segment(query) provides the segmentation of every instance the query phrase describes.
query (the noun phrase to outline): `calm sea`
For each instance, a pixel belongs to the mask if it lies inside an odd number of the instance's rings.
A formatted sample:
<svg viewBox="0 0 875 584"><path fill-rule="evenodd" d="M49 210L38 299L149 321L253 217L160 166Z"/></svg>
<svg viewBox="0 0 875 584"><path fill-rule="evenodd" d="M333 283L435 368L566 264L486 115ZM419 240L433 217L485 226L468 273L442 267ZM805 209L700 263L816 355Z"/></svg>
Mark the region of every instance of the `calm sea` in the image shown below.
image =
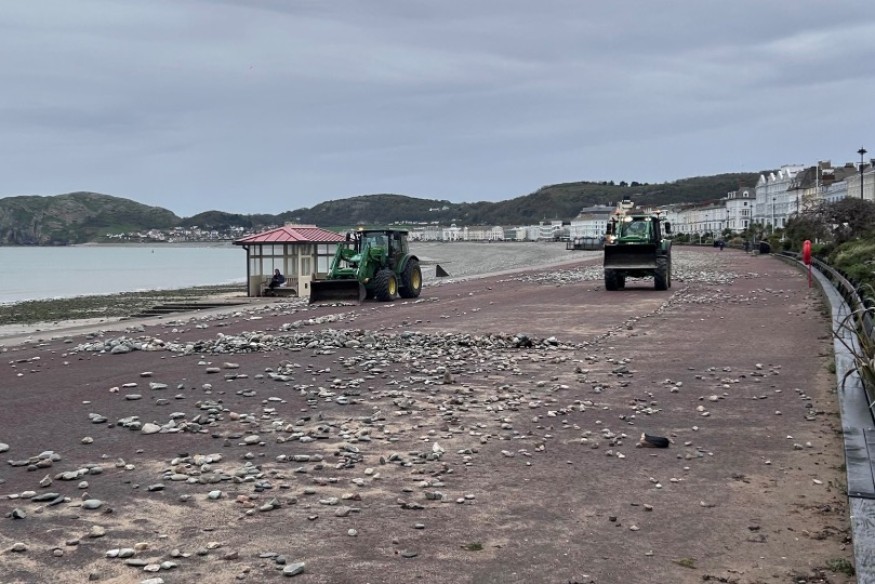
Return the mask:
<svg viewBox="0 0 875 584"><path fill-rule="evenodd" d="M239 247L229 244L91 245L64 247L0 247L0 304L29 300L151 290L162 290L204 285L244 283L246 275L246 251ZM580 259L597 252L568 252L562 242L507 242L498 244L416 242L411 244L411 251L418 255L422 263L424 280L429 283L436 278L434 264L438 264L453 277L466 277L483 273L554 264L561 261Z"/></svg>
<svg viewBox="0 0 875 584"><path fill-rule="evenodd" d="M146 245L131 244L127 245L101 245L58 247L0 247L0 304L29 300L148 290L180 288L201 285L225 284L246 281L246 253L242 248L228 244L180 244Z"/></svg>

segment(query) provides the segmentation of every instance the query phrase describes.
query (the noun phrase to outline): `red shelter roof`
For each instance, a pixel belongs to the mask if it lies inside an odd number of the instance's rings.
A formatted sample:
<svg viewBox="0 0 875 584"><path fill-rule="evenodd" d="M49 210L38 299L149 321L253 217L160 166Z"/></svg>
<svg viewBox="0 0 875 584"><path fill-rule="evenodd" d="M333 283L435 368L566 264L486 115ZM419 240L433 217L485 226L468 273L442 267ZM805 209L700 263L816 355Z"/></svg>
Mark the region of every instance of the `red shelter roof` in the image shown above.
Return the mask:
<svg viewBox="0 0 875 584"><path fill-rule="evenodd" d="M265 232L256 234L234 241L234 245L289 243L332 243L344 241L345 236L335 232L320 228L314 225L293 225L279 227Z"/></svg>

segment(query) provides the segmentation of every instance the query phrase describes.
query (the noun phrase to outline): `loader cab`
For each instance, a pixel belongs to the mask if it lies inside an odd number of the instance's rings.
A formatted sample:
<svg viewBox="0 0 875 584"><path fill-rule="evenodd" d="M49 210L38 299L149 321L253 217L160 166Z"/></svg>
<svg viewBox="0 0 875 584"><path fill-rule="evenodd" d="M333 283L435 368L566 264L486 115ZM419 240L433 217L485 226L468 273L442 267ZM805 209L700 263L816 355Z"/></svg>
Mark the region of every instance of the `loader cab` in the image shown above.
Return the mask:
<svg viewBox="0 0 875 584"><path fill-rule="evenodd" d="M669 222L661 221L659 217L641 216L630 216L629 215L619 218L613 219L608 223L606 233L612 239L618 239L644 241L653 241L657 242L662 240L664 236L671 233L671 226Z"/></svg>
<svg viewBox="0 0 875 584"><path fill-rule="evenodd" d="M651 230L652 224L649 218L643 217L627 217L625 221L620 224L620 237L626 237L642 239L650 239Z"/></svg>
<svg viewBox="0 0 875 584"><path fill-rule="evenodd" d="M390 254L395 257L401 258L409 253L409 246L407 237L407 232L395 231L390 234Z"/></svg>
<svg viewBox="0 0 875 584"><path fill-rule="evenodd" d="M389 243L388 254L389 264L391 268L395 269L409 253L409 248L406 231L392 231L387 233Z"/></svg>
<svg viewBox="0 0 875 584"><path fill-rule="evenodd" d="M361 240L358 244L360 250L366 248L370 250L378 249L382 250L385 263L390 268L395 269L409 253L409 246L407 238L407 231L401 230L389 229L385 230L359 231L354 235Z"/></svg>
<svg viewBox="0 0 875 584"><path fill-rule="evenodd" d="M378 247L387 248L387 239L385 234L376 232L372 232L364 234L364 240L370 248Z"/></svg>

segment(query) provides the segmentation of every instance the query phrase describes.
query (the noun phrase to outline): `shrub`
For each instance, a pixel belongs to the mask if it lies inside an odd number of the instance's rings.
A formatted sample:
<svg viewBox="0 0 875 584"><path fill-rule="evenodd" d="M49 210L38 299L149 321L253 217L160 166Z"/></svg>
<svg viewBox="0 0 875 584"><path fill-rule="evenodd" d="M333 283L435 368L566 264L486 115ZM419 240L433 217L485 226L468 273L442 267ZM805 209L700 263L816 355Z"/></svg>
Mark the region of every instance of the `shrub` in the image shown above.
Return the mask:
<svg viewBox="0 0 875 584"><path fill-rule="evenodd" d="M859 239L844 243L833 250L829 257L829 263L848 277L858 288L875 286L875 239Z"/></svg>

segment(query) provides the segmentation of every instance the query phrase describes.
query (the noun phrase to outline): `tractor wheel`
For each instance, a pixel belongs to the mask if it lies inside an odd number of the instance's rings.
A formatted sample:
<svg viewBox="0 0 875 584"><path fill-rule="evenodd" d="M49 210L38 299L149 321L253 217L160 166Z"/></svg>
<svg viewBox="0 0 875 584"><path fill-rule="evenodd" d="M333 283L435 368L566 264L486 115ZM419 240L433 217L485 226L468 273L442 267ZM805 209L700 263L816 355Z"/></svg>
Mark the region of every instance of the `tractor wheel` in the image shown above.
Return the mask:
<svg viewBox="0 0 875 584"><path fill-rule="evenodd" d="M656 263L656 269L654 273L654 286L656 290L667 290L669 282L668 281L669 275L667 258L661 257L663 258L657 258Z"/></svg>
<svg viewBox="0 0 875 584"><path fill-rule="evenodd" d="M416 298L420 295L422 287L422 273L418 261L411 259L408 262L404 270L400 276L401 281L400 286L399 293L402 298Z"/></svg>
<svg viewBox="0 0 875 584"><path fill-rule="evenodd" d="M619 281L621 277L613 270L605 270L604 274L605 286L606 290L611 291L617 291L620 287Z"/></svg>
<svg viewBox="0 0 875 584"><path fill-rule="evenodd" d="M392 301L398 292L398 286L396 277L394 273L391 269L386 268L380 270L376 275L374 279L374 297L379 301Z"/></svg>

